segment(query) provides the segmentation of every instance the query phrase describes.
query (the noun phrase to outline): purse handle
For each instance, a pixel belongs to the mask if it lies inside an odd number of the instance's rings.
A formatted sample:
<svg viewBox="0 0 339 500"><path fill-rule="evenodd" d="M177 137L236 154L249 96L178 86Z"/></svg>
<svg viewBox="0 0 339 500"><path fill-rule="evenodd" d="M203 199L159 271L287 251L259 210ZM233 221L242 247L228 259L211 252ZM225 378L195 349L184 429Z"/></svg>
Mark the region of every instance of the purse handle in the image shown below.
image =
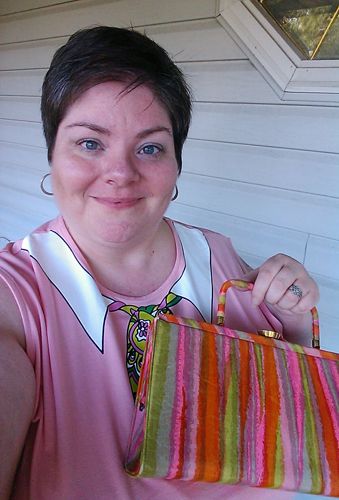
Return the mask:
<svg viewBox="0 0 339 500"><path fill-rule="evenodd" d="M255 285L253 283L238 279L231 279L223 283L220 289L217 313L217 325L224 326L225 311L226 305L226 294L230 287L235 287L241 291L251 291ZM320 349L320 339L319 320L317 308L313 307L310 311L312 316L312 347Z"/></svg>

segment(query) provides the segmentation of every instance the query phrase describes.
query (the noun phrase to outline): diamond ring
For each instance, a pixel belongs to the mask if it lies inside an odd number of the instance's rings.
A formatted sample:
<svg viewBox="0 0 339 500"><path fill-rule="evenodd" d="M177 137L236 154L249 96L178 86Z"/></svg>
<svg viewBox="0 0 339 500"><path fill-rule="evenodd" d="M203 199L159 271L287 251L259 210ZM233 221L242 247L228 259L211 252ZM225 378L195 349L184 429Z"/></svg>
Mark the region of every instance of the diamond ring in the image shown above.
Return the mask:
<svg viewBox="0 0 339 500"><path fill-rule="evenodd" d="M301 299L302 298L303 292L301 288L297 285L293 284L288 288L289 291L293 293L293 294Z"/></svg>

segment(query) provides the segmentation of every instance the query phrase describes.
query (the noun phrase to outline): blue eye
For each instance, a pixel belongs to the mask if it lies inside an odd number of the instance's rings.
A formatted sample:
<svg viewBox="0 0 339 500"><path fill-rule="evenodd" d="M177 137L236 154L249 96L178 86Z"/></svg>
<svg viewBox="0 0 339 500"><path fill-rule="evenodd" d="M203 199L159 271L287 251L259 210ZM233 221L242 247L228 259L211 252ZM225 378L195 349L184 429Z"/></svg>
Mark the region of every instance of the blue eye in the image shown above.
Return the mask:
<svg viewBox="0 0 339 500"><path fill-rule="evenodd" d="M86 150L91 151L95 151L101 148L98 142L94 140L85 140L81 142L82 147Z"/></svg>
<svg viewBox="0 0 339 500"><path fill-rule="evenodd" d="M150 155L154 155L160 152L161 151L160 147L156 146L152 144L150 144L142 147L140 151L141 154Z"/></svg>

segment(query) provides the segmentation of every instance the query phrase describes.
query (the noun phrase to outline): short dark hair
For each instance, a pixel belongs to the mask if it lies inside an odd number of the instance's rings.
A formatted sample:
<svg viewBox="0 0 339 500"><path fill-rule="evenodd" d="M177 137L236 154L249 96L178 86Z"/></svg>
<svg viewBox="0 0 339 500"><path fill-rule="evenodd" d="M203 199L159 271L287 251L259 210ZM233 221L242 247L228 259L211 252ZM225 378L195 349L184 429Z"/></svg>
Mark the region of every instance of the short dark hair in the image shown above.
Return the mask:
<svg viewBox="0 0 339 500"><path fill-rule="evenodd" d="M83 92L100 83L111 81L117 81L126 82L128 90L144 84L150 88L155 96L167 111L172 125L176 158L179 174L182 166L182 148L188 132L191 118L191 97L190 90L181 71L174 63L165 50L148 37L136 31L129 29L104 26L81 30L73 34L64 46L60 47L56 52L44 80L42 88L41 111L44 132L48 150L48 160L51 161L58 128L69 107Z"/></svg>

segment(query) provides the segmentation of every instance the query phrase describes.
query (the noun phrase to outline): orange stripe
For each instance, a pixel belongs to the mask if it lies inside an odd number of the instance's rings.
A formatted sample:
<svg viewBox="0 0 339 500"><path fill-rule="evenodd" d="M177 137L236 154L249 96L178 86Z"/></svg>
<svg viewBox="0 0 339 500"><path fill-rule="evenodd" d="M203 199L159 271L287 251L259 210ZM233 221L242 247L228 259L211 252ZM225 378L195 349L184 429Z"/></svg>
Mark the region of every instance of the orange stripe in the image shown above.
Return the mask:
<svg viewBox="0 0 339 500"><path fill-rule="evenodd" d="M198 409L197 450L197 463L194 480L213 481L217 481L220 476L219 426L219 402L218 381L217 360L215 340L215 335L211 334L205 332L202 336L201 362L199 392Z"/></svg>
<svg viewBox="0 0 339 500"><path fill-rule="evenodd" d="M276 367L273 349L268 348L263 350L264 385L265 387L265 421L265 437L264 435L265 445L264 455L265 463L265 468L263 476L263 480L260 486L268 486L273 484L274 480L278 426L280 410L280 397L278 380L277 376Z"/></svg>
<svg viewBox="0 0 339 500"><path fill-rule="evenodd" d="M304 358L307 359L314 389L316 394L317 404L323 429L322 438L324 442L326 456L330 472L331 482L331 490L330 494L333 496L339 496L339 464L336 444L337 440L335 434L332 420L330 415L327 401L323 391L316 364L314 358L308 356ZM320 440L322 436L318 436Z"/></svg>
<svg viewBox="0 0 339 500"><path fill-rule="evenodd" d="M203 476L204 460L205 456L204 451L204 435L206 431L204 423L205 410L206 406L206 386L208 370L208 364L207 360L208 356L206 341L208 334L201 332L201 348L200 371L198 402L198 411L197 437L196 450L197 448L196 461L196 467L194 479L196 481L202 480Z"/></svg>
<svg viewBox="0 0 339 500"><path fill-rule="evenodd" d="M205 416L206 420L205 445L205 460L204 481L217 481L220 476L220 467L221 469L220 458L219 425L220 425L219 416L219 391L218 368L218 362L216 340L217 340L215 335L208 334L206 341L208 345L208 378L206 400L206 412Z"/></svg>

